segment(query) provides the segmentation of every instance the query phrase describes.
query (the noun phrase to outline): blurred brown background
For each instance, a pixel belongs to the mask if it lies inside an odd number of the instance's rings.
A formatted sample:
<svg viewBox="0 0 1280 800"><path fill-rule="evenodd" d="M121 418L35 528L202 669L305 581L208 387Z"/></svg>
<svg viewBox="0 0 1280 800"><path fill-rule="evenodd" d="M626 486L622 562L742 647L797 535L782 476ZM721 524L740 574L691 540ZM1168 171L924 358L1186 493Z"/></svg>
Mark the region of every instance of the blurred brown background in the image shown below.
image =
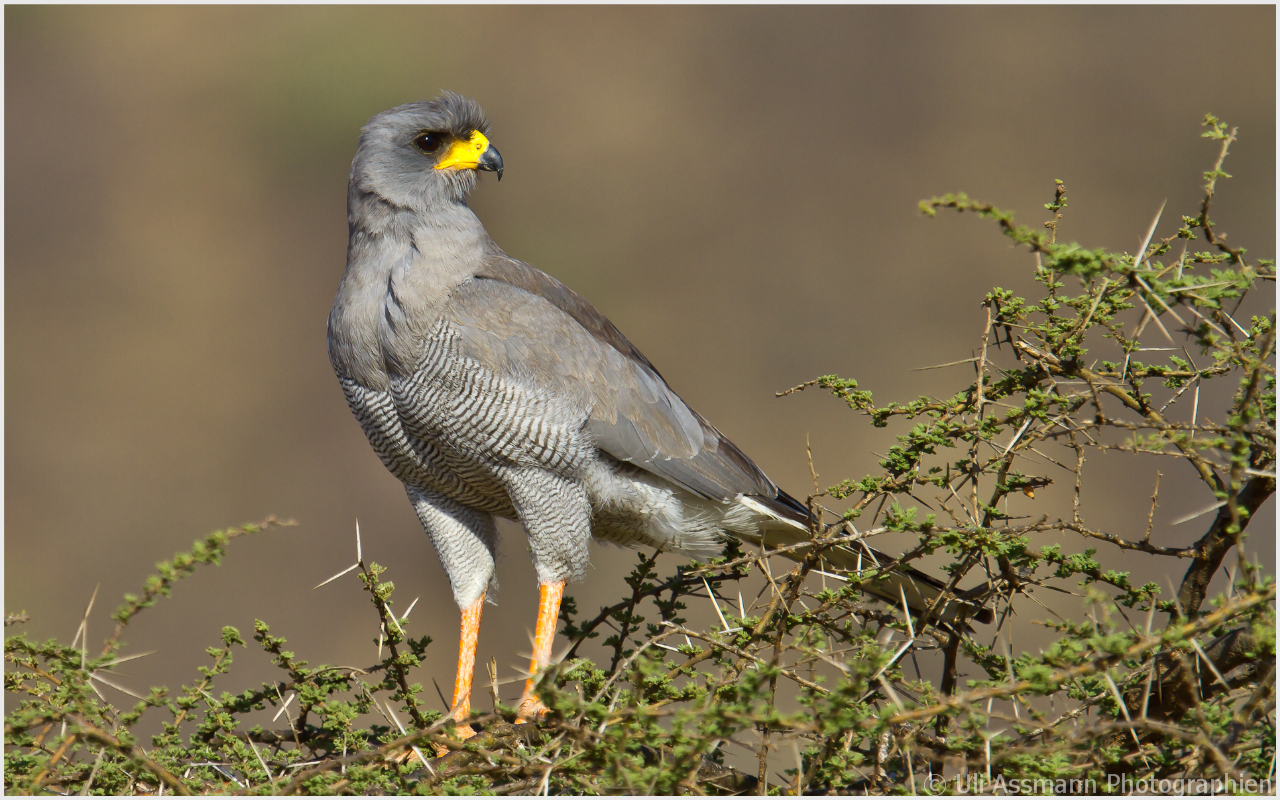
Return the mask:
<svg viewBox="0 0 1280 800"><path fill-rule="evenodd" d="M1195 207L1216 146L1199 138L1201 116L1210 110L1242 129L1213 216L1232 241L1270 258L1275 238L1275 11L1273 7L849 8L7 8L5 197L6 611L29 610L32 635L71 638L95 584L103 584L89 634L100 641L120 595L137 590L154 564L213 529L277 514L302 525L236 542L221 569L201 571L129 629L129 652L160 648L117 679L133 688L189 681L223 625L265 620L311 663L372 664L376 617L351 576L314 592L311 587L354 560L353 524L360 519L366 557L391 566L400 608L421 595L410 629L436 638L427 672L449 688L458 620L443 573L398 484L383 470L348 411L325 356L325 319L345 261L345 183L359 128L372 113L449 88L475 97L487 108L507 169L501 185L484 178L472 203L501 247L569 283L615 321L682 395L795 494L810 490L805 435L823 486L871 472L897 430L877 430L818 392L780 400L773 393L826 372L856 377L882 401L959 390L972 372L908 370L968 357L981 332L980 299L995 284L1031 291L1029 258L976 218L922 219L917 200L959 189L1039 221L1058 177L1071 191L1062 238L1133 251L1162 200L1170 200L1161 234ZM1093 460L1086 519L1097 528L1140 537L1155 469L1165 469L1155 540L1185 544L1203 531L1200 521L1170 529L1169 522L1213 501L1180 464L1117 455ZM496 655L504 676L524 662L536 588L520 531L506 527L500 605L487 613L478 660ZM618 598L632 553L600 547L588 582L570 589L585 612ZM270 676L262 656L245 654L224 689L240 690ZM1142 558L1120 563L1162 582L1183 568ZM1250 539L1273 565L1273 504Z"/></svg>

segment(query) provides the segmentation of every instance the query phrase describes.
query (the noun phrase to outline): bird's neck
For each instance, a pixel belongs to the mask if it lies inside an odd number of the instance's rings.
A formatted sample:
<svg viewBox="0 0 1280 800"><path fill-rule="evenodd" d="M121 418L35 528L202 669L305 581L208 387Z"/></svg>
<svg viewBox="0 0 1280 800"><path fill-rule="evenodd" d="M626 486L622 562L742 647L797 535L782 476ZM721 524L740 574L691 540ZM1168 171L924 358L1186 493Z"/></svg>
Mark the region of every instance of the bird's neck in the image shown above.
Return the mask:
<svg viewBox="0 0 1280 800"><path fill-rule="evenodd" d="M445 203L434 204L407 217L408 231L419 245L425 240L434 240L442 244L471 245L488 241L489 237L477 215L462 201L453 201ZM469 252L476 252L473 248Z"/></svg>
<svg viewBox="0 0 1280 800"><path fill-rule="evenodd" d="M414 363L421 337L433 326L452 291L478 273L487 254L495 247L475 214L462 203L434 209L429 213L400 209L385 203L363 205L350 218L351 229L347 264L329 321L330 357L338 374L353 378L366 387L384 388L394 364Z"/></svg>
<svg viewBox="0 0 1280 800"><path fill-rule="evenodd" d="M441 197L415 198L418 202L408 205L401 205L373 192L365 191L353 183L348 192L348 210L349 234L354 236L358 230L367 236L405 239L411 237L416 229L484 232L483 226L463 198Z"/></svg>

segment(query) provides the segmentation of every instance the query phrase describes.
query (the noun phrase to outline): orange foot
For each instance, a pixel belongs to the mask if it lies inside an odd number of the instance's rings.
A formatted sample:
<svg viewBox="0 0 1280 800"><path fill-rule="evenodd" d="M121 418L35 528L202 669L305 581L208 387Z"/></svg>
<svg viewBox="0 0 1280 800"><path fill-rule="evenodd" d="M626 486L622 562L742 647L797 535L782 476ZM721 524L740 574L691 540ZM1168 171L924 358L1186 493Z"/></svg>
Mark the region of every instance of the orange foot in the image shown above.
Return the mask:
<svg viewBox="0 0 1280 800"><path fill-rule="evenodd" d="M469 739L477 735L477 732L468 724L460 724L455 727L453 732L456 738L462 741ZM439 744L434 744L433 747L438 758L451 752L449 748Z"/></svg>
<svg viewBox="0 0 1280 800"><path fill-rule="evenodd" d="M516 722L518 724L542 719L551 711L535 697L530 696L523 699L519 707Z"/></svg>

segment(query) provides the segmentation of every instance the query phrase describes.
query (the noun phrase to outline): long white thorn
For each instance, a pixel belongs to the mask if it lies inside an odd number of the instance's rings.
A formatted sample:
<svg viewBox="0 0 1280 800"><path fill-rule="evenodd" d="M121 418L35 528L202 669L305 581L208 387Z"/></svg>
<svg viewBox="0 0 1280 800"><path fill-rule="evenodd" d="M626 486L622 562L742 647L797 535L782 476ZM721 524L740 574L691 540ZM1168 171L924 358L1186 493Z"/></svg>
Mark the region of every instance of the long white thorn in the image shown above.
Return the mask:
<svg viewBox="0 0 1280 800"><path fill-rule="evenodd" d="M76 638L72 641L71 647L75 647L77 642L82 635L87 636L87 622L95 602L100 586L99 582L95 587L87 606L83 616L81 625L77 633Z"/></svg>
<svg viewBox="0 0 1280 800"><path fill-rule="evenodd" d="M140 700L148 699L146 697L126 688L107 679L100 675L96 671L90 675L91 679L102 683L116 690L129 695Z"/></svg>
<svg viewBox="0 0 1280 800"><path fill-rule="evenodd" d="M911 615L905 595L903 584L899 583L900 597L902 602L902 606L910 638L914 640L915 636L913 628Z"/></svg>
<svg viewBox="0 0 1280 800"><path fill-rule="evenodd" d="M356 563L313 587L313 590L317 589L359 568L360 564Z"/></svg>
<svg viewBox="0 0 1280 800"><path fill-rule="evenodd" d="M1167 203L1167 198L1161 205L1135 257L1135 268L1140 266L1145 260L1146 250L1152 238L1157 227L1163 211Z"/></svg>
<svg viewBox="0 0 1280 800"><path fill-rule="evenodd" d="M384 704L389 715L399 729L402 735L407 735L407 732L403 725L395 715L389 703L384 700ZM420 750L415 744L410 747L423 765L424 764L433 775L435 774L428 761Z"/></svg>
<svg viewBox="0 0 1280 800"><path fill-rule="evenodd" d="M1016 683L1013 667L1013 659L1011 643L1006 637L1004 642L1006 651L1006 662L1008 678L1010 685ZM1020 719L1018 696L1013 694L1012 699L1015 718Z"/></svg>
<svg viewBox="0 0 1280 800"><path fill-rule="evenodd" d="M1141 277L1135 274L1135 278L1162 307L1166 311L1176 320L1185 327L1186 323L1177 313L1173 311L1171 307L1151 289ZM1158 318L1156 323L1160 324Z"/></svg>
<svg viewBox="0 0 1280 800"><path fill-rule="evenodd" d="M731 632L731 628L728 624L726 619L720 609L713 593L706 578L704 576L703 580L708 592L710 598L716 611L717 615L722 622L723 628L726 633Z"/></svg>
<svg viewBox="0 0 1280 800"><path fill-rule="evenodd" d="M1125 719L1132 727L1132 720L1124 701L1109 671L1104 671L1103 674L1118 706L1122 712ZM1142 755L1142 744L1138 737L1134 729L1130 726L1130 733L1135 742L1138 747L1139 753L1146 762L1145 755Z"/></svg>
<svg viewBox="0 0 1280 800"><path fill-rule="evenodd" d="M383 703L391 719L398 728L402 735L407 735L407 732L403 725L395 714L389 702L384 700Z"/></svg>
<svg viewBox="0 0 1280 800"><path fill-rule="evenodd" d="M1029 417L1021 427L1010 442L1006 447L1003 455L1007 456L1008 454L1032 421Z"/></svg>
<svg viewBox="0 0 1280 800"><path fill-rule="evenodd" d="M1228 683L1213 663L1204 652L1198 642L1194 638L1191 641L1196 651L1203 660L1213 674L1216 680L1230 692L1232 688Z"/></svg>
<svg viewBox="0 0 1280 800"><path fill-rule="evenodd" d="M408 608L400 618L402 621L406 620L409 615L413 609L416 605L420 597L418 597L412 602Z"/></svg>
<svg viewBox="0 0 1280 800"><path fill-rule="evenodd" d="M914 638L903 643L888 662L876 672L873 678L879 678L888 669L894 665L914 642Z"/></svg>
<svg viewBox="0 0 1280 800"><path fill-rule="evenodd" d="M905 708L900 697L892 687L884 678L877 675L876 679L899 711L901 711Z"/></svg>
<svg viewBox="0 0 1280 800"><path fill-rule="evenodd" d="M154 650L131 655L119 657L112 660L101 665L101 668L109 668L125 662L148 656L160 651Z"/></svg>
<svg viewBox="0 0 1280 800"><path fill-rule="evenodd" d="M74 649L76 640L81 640L81 669L85 669L87 661L87 623L100 587L100 583L95 586L94 591L84 613L80 626L77 632L76 638L71 645Z"/></svg>
<svg viewBox="0 0 1280 800"><path fill-rule="evenodd" d="M273 724L282 714L286 712L288 706L296 696L296 693L291 693L288 698L284 700L280 708L272 719Z"/></svg>
<svg viewBox="0 0 1280 800"><path fill-rule="evenodd" d="M1219 501L1217 503L1184 516L1170 523L1171 527L1187 522L1216 510L1226 505L1226 501Z"/></svg>
<svg viewBox="0 0 1280 800"><path fill-rule="evenodd" d="M269 783L274 783L274 777L256 746L251 740L247 740L254 752L259 762L267 776Z"/></svg>

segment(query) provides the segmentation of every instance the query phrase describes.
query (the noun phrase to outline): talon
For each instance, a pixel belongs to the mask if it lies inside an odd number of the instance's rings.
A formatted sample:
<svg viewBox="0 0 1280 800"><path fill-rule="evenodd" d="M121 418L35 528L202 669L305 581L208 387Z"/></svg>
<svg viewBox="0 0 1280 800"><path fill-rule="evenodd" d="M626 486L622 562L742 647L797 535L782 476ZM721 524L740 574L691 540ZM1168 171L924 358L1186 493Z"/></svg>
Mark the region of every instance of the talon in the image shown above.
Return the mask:
<svg viewBox="0 0 1280 800"><path fill-rule="evenodd" d="M472 728L470 724L458 724L453 730L454 735L461 741L465 741L477 735L477 732ZM432 745L437 757L442 757L450 752L450 748L440 744L434 744Z"/></svg>
<svg viewBox="0 0 1280 800"><path fill-rule="evenodd" d="M528 722L535 722L545 718L551 710L534 697L529 697L524 699L519 707L516 719L516 724L520 724Z"/></svg>

